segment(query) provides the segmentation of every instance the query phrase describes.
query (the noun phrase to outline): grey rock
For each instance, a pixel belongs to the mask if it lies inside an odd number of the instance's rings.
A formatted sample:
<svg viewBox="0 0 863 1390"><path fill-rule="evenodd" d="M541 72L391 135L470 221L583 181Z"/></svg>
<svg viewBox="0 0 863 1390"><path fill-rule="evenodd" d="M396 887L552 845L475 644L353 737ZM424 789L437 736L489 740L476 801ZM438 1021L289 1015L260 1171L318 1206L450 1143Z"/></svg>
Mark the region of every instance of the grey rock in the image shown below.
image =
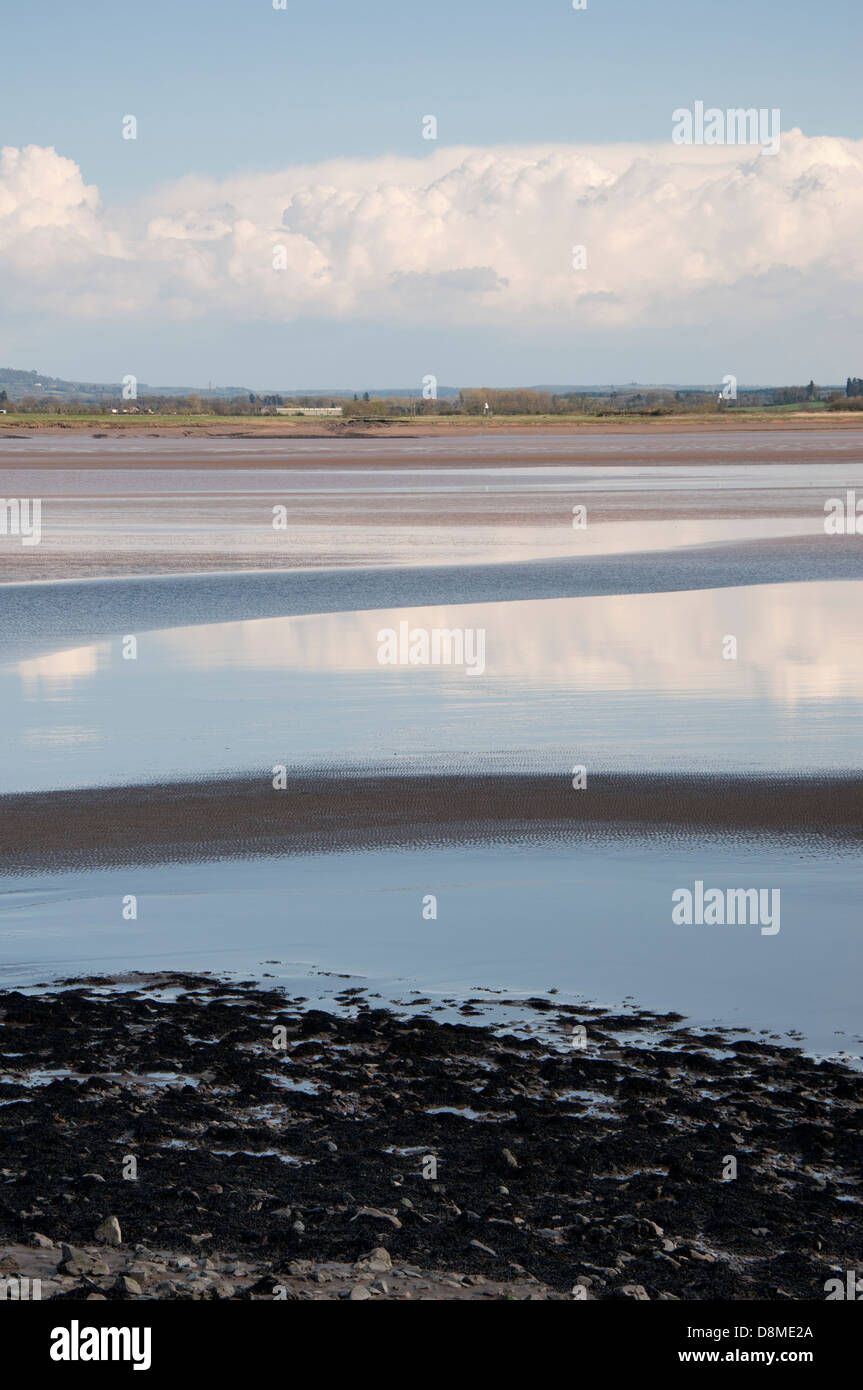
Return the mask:
<svg viewBox="0 0 863 1390"><path fill-rule="evenodd" d="M57 1267L59 1273L77 1277L85 1275L100 1275L109 1273L107 1265L101 1260L88 1254L85 1250L64 1243L61 1247L61 1260Z"/></svg>
<svg viewBox="0 0 863 1390"><path fill-rule="evenodd" d="M388 1251L383 1247L376 1247L367 1258L362 1261L363 1265L374 1273L386 1273L392 1271L392 1261Z"/></svg>
<svg viewBox="0 0 863 1390"><path fill-rule="evenodd" d="M122 1237L120 1225L116 1216L110 1215L97 1227L94 1236L96 1240L115 1247L122 1244Z"/></svg>

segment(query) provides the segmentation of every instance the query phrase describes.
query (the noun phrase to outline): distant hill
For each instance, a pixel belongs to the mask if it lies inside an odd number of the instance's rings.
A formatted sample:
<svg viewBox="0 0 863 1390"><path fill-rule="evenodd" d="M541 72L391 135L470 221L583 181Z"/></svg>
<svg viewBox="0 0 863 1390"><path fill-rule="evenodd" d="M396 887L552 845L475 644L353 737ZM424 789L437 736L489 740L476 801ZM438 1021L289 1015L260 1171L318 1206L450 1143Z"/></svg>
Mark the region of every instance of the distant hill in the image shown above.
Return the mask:
<svg viewBox="0 0 863 1390"><path fill-rule="evenodd" d="M301 388L246 386L153 386L138 380L137 396L186 397L197 395L204 399L228 400L253 394L260 400L269 396L289 400L301 398L347 400L362 396L372 399L401 398L421 398L422 382L416 382L408 386L371 389L338 387ZM27 397L62 403L75 399L84 403L114 401L121 397L123 383L97 383L65 380L30 370L0 367L0 392L5 391L10 401L19 401ZM488 381L472 390L516 389L548 393L557 396L616 397L619 402L648 393L716 394L719 384L668 383L542 384L519 388L496 388ZM762 385L741 383L738 388L740 394L750 397L760 393L770 393L780 388ZM462 388L438 384L435 391L439 400L457 399ZM844 384L837 386L819 386L819 392L844 391Z"/></svg>
<svg viewBox="0 0 863 1390"><path fill-rule="evenodd" d="M98 401L120 397L123 383L99 383L70 381L29 370L0 367L0 390L5 390L9 398L13 400L28 397L63 400L75 398L84 401ZM248 394L250 387L215 387L210 390L199 387L153 387L143 381L137 381L137 395L187 396L194 393L221 398L228 398Z"/></svg>
<svg viewBox="0 0 863 1390"><path fill-rule="evenodd" d="M123 383L99 383L64 380L31 370L0 367L0 391L5 390L10 400L19 400L26 397L63 400L75 398L84 401L102 401L120 397ZM194 394L207 398L229 399L253 393L258 396L277 394L286 398L325 396L348 400L364 393L367 388L300 388L245 386L152 386L140 380L136 383L138 395L187 397ZM378 398L421 396L422 388L420 382L408 387L368 390L369 398ZM459 387L437 386L437 398L449 399L458 397Z"/></svg>

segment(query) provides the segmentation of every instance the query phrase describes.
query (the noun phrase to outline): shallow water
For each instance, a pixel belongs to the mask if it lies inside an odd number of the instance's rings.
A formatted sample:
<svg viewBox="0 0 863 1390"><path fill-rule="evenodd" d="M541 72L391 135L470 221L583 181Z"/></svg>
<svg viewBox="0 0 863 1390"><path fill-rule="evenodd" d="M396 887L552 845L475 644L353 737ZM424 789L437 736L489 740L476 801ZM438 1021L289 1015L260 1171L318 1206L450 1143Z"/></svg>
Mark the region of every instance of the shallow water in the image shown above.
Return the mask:
<svg viewBox="0 0 863 1390"><path fill-rule="evenodd" d="M0 789L5 792L117 784L289 767L549 768L851 772L863 764L863 658L858 537L779 555L756 542L779 536L823 535L819 497L863 483L857 436L786 433L769 441L786 463L763 463L764 436L516 438L506 444L513 458L547 447L549 468L482 467L501 447L501 436L447 442L462 469L430 468L439 441L399 440L417 469L372 469L379 441L357 441L351 470L277 469L288 455L327 460L338 447L329 441L122 440L110 446L143 464L113 473L77 467L39 473L50 545L58 556L158 547L187 566L207 547L226 555L274 543L267 514L274 500L292 503L284 565L365 563L365 571L256 574L0 587ZM22 985L78 971L186 969L265 974L318 995L315 970L364 976L384 995L421 988L435 1001L484 988L638 1005L800 1036L819 1053L859 1048L859 873L853 856L770 846L638 840L394 851L18 878L0 882L0 977ZM783 927L770 938L754 927L674 927L670 893L701 878L718 886L780 887ZM484 631L484 670L380 665L378 632L402 624ZM610 493L646 516L571 529L571 503ZM30 441L2 441L6 495L34 495ZM259 457L261 469L155 470L142 466L156 450L164 458ZM87 460L103 442L51 437L35 450ZM647 513L670 498L686 500L685 518L670 523ZM735 456L724 466L697 463L702 448ZM438 918L422 919L422 896L438 896ZM138 919L122 918L122 897L137 894ZM606 468L577 463L599 453L622 461ZM136 635L137 658L123 659L123 634ZM736 660L722 657L728 636L737 638ZM724 546L726 577L709 568ZM332 509L350 496L350 521ZM524 514L495 522L502 506ZM583 580L570 561L587 556ZM817 448L819 468L802 468Z"/></svg>
<svg viewBox="0 0 863 1390"><path fill-rule="evenodd" d="M0 895L0 971L13 987L80 972L134 970L236 971L240 978L267 976L311 996L360 982L388 997L408 999L412 987L437 1000L497 988L523 996L557 990L561 998L617 1004L629 995L643 1008L684 1011L699 1025L716 1021L783 1034L795 1031L817 1053L861 1052L859 989L863 942L859 928L859 870L852 854L812 858L774 846L646 845L635 839L613 845L492 846L336 854L298 859L144 868L82 874L39 875ZM671 921L671 894L699 877L711 885L768 885L781 891L781 926L777 935L763 935L758 926L677 926ZM137 920L124 920L121 905L126 894L137 895ZM437 919L424 920L421 909L426 894L437 896ZM315 979L315 970L362 977L348 980Z"/></svg>
<svg viewBox="0 0 863 1390"><path fill-rule="evenodd" d="M858 639L863 583L815 583L707 591L342 613L194 626L138 635L136 659L124 659L122 639L72 648L0 667L0 762L4 792L160 780L289 766L360 766L401 758L432 767L442 758L468 768L494 760L497 767L561 770L580 762L593 769L849 770L863 766L863 648ZM379 632L409 629L462 628L484 632L484 666L381 666ZM722 657L728 635L737 638L737 659Z"/></svg>

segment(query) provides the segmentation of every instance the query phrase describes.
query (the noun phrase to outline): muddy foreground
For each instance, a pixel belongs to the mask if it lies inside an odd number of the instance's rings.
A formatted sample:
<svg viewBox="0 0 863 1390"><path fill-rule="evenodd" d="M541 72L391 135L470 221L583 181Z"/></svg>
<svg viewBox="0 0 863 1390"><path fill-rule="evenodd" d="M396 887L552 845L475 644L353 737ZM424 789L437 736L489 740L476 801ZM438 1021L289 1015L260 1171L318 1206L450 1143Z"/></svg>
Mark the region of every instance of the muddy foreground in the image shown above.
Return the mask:
<svg viewBox="0 0 863 1390"><path fill-rule="evenodd" d="M165 975L79 982L33 994L0 994L2 1147L0 1197L0 1278L41 1278L43 1299L573 1298L683 1300L824 1299L826 1281L857 1267L863 1230L859 1160L860 1075L836 1061L816 1060L774 1040L725 1029L697 1033L676 1015L606 1011L557 1003L553 996L527 1001L477 999L449 1008L413 996L408 1011L386 1008L364 989L344 989L330 1014L257 984ZM515 1004L531 1024L512 1024Z"/></svg>

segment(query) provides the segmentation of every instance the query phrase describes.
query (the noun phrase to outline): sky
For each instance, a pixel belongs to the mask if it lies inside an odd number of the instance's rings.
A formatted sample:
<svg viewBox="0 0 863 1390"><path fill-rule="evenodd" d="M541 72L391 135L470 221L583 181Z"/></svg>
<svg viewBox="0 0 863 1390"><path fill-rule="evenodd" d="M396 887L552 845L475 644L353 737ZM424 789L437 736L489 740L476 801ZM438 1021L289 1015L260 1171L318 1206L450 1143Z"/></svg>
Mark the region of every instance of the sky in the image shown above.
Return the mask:
<svg viewBox="0 0 863 1390"><path fill-rule="evenodd" d="M863 107L858 98L863 11L857 0L732 0L710 7L699 0L590 0L579 10L568 0L306 2L269 0L149 0L146 5L46 0L3 16L4 79L0 92L0 363L79 380L118 380L129 372L151 384L378 387L411 385L431 373L444 385L630 381L720 382L727 372L746 382L840 381L863 372L860 226L863 209ZM781 143L674 144L673 112L709 106L780 109ZM123 138L128 116L136 118L135 139Z"/></svg>

